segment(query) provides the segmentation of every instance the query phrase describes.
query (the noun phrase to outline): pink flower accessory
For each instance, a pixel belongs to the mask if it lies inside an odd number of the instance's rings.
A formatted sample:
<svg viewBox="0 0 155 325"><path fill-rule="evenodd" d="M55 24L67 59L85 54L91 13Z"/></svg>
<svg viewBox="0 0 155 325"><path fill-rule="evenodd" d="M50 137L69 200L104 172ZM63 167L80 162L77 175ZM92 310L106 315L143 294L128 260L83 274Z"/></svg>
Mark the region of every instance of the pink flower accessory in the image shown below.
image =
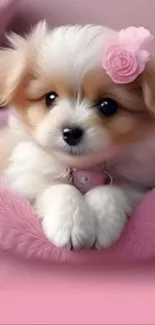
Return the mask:
<svg viewBox="0 0 155 325"><path fill-rule="evenodd" d="M146 29L142 27L137 28L135 27L129 27L118 32L117 37L114 42L111 42L105 47L104 54L102 61L102 66L106 71L107 73L115 83L124 84L130 83L134 81L144 70L147 62L150 58L150 53L149 48L150 44L153 39L153 37L150 32Z"/></svg>

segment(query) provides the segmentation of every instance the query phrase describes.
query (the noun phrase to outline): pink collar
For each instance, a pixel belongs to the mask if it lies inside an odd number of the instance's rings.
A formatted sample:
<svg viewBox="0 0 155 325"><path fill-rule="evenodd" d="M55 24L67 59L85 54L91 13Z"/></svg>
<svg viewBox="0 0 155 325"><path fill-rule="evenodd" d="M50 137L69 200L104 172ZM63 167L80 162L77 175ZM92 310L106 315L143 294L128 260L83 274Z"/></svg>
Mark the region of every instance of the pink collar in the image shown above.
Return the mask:
<svg viewBox="0 0 155 325"><path fill-rule="evenodd" d="M112 176L107 172L102 169L100 170L79 170L73 169L71 172L71 181L74 186L83 194L84 194L93 188L97 186L103 185L106 184L112 184L113 182Z"/></svg>

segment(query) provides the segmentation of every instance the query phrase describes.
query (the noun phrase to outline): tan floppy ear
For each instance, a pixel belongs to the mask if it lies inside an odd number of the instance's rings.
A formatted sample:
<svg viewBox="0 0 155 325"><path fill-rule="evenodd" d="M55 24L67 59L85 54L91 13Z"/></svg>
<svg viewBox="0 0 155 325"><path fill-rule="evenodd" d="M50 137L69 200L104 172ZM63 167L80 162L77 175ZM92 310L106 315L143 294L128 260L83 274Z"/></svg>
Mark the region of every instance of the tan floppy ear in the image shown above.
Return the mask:
<svg viewBox="0 0 155 325"><path fill-rule="evenodd" d="M33 67L35 60L35 55L41 43L44 42L47 32L48 27L45 21L41 21L33 28L29 35L26 35L25 38L22 37L13 33L7 36L7 40L9 41L10 48L2 50L0 50L0 104L1 106L9 103L13 96L14 92L20 83L21 83L22 79L28 71L30 66Z"/></svg>
<svg viewBox="0 0 155 325"><path fill-rule="evenodd" d="M19 43L19 38L21 42L22 40L23 39L18 36L13 35L12 38L12 43L11 45L15 46L15 38L16 40L16 47L12 48L4 49L0 50L0 104L1 106L5 105L9 103L13 95L13 93L20 82L21 80L25 65L25 58L22 50Z"/></svg>
<svg viewBox="0 0 155 325"><path fill-rule="evenodd" d="M148 110L153 117L155 117L155 59L151 58L152 59L148 62L147 62L145 70L142 76L141 77L141 84L144 100L146 106Z"/></svg>

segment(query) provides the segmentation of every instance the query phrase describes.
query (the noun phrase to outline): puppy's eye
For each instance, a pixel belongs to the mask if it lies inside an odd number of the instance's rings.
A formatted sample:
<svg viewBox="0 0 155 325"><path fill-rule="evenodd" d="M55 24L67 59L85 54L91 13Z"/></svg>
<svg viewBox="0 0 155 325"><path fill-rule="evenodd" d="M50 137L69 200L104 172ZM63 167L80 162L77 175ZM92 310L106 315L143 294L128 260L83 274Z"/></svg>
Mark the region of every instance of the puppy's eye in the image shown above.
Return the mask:
<svg viewBox="0 0 155 325"><path fill-rule="evenodd" d="M104 115L102 116L110 117L117 113L119 105L118 104L116 101L110 98L104 98L100 100L96 103L96 105L100 114Z"/></svg>
<svg viewBox="0 0 155 325"><path fill-rule="evenodd" d="M50 92L46 94L45 97L46 106L48 107L52 106L55 102L55 101L58 96L56 92Z"/></svg>

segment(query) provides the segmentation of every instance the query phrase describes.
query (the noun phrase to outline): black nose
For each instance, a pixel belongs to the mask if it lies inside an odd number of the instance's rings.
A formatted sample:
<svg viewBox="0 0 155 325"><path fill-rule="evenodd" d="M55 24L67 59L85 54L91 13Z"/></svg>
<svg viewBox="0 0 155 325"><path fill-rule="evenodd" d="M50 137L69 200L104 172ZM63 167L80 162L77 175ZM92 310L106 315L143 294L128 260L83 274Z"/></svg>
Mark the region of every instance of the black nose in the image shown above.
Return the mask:
<svg viewBox="0 0 155 325"><path fill-rule="evenodd" d="M63 131L63 138L67 144L71 146L75 146L75 145L79 144L83 136L84 132L80 127L66 127Z"/></svg>

